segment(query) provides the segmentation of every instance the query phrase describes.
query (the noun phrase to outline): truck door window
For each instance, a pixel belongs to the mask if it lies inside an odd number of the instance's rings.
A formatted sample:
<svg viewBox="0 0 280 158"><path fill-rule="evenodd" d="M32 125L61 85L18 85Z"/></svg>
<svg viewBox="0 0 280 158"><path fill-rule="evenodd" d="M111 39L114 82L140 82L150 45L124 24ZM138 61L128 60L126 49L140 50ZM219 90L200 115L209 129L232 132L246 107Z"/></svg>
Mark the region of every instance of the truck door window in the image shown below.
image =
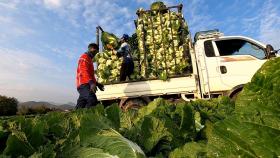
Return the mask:
<svg viewBox="0 0 280 158"><path fill-rule="evenodd" d="M205 53L207 57L214 57L215 55L214 48L213 47L212 40L209 40L204 42Z"/></svg>
<svg viewBox="0 0 280 158"><path fill-rule="evenodd" d="M226 40L216 41L216 44L220 54L220 56L224 56L239 55L251 55L259 59L265 59L265 52L260 46L250 43L250 42L238 39L235 39L231 40Z"/></svg>

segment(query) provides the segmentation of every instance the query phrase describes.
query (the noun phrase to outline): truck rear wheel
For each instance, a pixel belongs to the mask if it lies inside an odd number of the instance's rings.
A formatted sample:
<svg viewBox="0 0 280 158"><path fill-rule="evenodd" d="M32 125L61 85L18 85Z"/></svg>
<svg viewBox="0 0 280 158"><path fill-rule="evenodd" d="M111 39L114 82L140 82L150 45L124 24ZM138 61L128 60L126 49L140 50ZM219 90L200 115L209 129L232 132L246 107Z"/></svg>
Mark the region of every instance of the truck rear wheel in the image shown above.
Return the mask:
<svg viewBox="0 0 280 158"><path fill-rule="evenodd" d="M133 99L129 99L120 107L125 111L126 111L130 109L137 110L143 106L146 106L150 101L150 99L148 98L131 98Z"/></svg>

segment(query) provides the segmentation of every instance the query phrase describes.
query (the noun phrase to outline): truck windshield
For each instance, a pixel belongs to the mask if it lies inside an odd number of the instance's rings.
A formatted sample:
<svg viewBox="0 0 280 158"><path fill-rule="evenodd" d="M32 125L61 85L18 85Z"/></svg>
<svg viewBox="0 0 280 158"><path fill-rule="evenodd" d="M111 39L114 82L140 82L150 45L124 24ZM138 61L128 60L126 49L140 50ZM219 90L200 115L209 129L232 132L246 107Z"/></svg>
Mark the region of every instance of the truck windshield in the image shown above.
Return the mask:
<svg viewBox="0 0 280 158"><path fill-rule="evenodd" d="M216 44L219 51L220 56L224 56L239 55L251 55L259 59L265 59L265 51L259 46L244 40L238 39L233 39L231 40L224 40L216 41Z"/></svg>

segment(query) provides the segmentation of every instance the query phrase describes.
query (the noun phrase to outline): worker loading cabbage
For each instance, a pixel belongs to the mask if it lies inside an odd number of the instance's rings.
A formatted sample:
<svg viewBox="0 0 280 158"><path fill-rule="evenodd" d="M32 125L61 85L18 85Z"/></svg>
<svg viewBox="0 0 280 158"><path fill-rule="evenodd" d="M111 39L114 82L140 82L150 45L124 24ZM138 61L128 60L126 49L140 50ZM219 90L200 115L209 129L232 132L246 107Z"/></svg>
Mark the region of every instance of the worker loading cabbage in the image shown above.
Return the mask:
<svg viewBox="0 0 280 158"><path fill-rule="evenodd" d="M131 51L131 47L128 43L129 36L126 34L124 34L121 39L121 45L117 52L117 56L123 60L121 67L120 74L120 81L126 81L127 77L130 79L130 75L133 73L134 69L134 63L132 57Z"/></svg>
<svg viewBox="0 0 280 158"><path fill-rule="evenodd" d="M156 2L151 5L151 10L147 11L143 9L139 9L137 12L138 16L137 23L137 31L138 43L140 54L140 58L141 76L145 78L159 78L163 80L167 80L168 78L176 75L180 75L184 74L189 67L188 56L188 49L189 37L188 26L184 21L182 13L180 11L176 12L169 9L161 2Z"/></svg>
<svg viewBox="0 0 280 158"><path fill-rule="evenodd" d="M102 32L101 36L101 40L103 47L104 50L108 51L114 49L115 49L115 50L119 48L120 45L119 40L114 34L106 32L99 26L98 27Z"/></svg>
<svg viewBox="0 0 280 158"><path fill-rule="evenodd" d="M129 36L125 33L120 40L113 34L111 33L106 32L100 27L99 27L102 32L101 39L103 47L103 52L98 53L96 57L97 65L98 65L97 70L97 75L99 82L104 83L112 83L129 80L134 80L139 79L138 62L139 61L133 61L133 57L132 57L130 45L128 43Z"/></svg>

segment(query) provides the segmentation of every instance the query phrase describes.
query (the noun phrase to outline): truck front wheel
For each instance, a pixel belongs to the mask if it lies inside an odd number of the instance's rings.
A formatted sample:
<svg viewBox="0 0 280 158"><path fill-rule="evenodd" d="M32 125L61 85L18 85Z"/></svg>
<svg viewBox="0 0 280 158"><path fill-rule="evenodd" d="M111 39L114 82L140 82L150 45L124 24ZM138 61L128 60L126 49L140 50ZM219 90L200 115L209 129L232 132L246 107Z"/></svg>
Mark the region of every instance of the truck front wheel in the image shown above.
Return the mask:
<svg viewBox="0 0 280 158"><path fill-rule="evenodd" d="M238 89L240 90L237 90L233 93L230 95L231 100L236 101L237 97L240 93L242 90L243 89Z"/></svg>
<svg viewBox="0 0 280 158"><path fill-rule="evenodd" d="M230 91L228 96L232 99L231 100L235 101L236 100L238 95L242 90L244 86L245 85L239 85L235 87Z"/></svg>

